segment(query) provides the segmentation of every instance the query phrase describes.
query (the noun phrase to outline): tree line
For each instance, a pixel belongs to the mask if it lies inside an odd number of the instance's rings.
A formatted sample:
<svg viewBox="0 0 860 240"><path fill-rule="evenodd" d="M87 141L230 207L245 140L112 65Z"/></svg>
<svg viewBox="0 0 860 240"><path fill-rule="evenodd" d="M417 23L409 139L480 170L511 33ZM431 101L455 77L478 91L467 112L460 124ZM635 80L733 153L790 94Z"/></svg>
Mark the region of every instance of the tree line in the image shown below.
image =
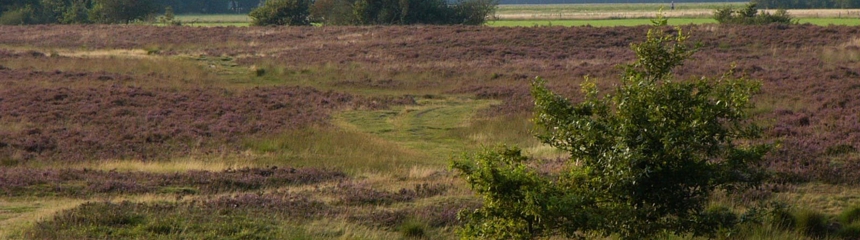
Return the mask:
<svg viewBox="0 0 860 240"><path fill-rule="evenodd" d="M455 24L482 24L487 16L492 14L499 0L305 0L0 0L0 24L12 25L23 24L48 24L127 23L150 19L158 13L164 11L165 15L197 13L249 13L254 20L253 25L308 25L313 22L329 25Z"/></svg>
<svg viewBox="0 0 860 240"><path fill-rule="evenodd" d="M0 0L0 24L53 24L57 23L64 24L97 23L127 23L146 18L160 9L157 2L149 0Z"/></svg>
<svg viewBox="0 0 860 240"><path fill-rule="evenodd" d="M497 0L459 0L453 4L445 0L300 0L269 0L262 6L254 10L249 14L252 19L252 25L264 26L269 25L309 25L313 22L328 25L398 25L421 24L461 24L476 25L483 24L487 16L492 15L497 4Z"/></svg>

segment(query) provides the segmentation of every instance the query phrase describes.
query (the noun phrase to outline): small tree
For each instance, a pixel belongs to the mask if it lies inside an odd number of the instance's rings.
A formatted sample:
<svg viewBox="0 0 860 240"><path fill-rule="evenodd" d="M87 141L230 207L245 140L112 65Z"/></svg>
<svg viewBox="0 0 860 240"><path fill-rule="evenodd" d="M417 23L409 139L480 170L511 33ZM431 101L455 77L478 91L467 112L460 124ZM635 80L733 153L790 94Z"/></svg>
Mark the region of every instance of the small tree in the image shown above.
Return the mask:
<svg viewBox="0 0 860 240"><path fill-rule="evenodd" d="M517 149L505 148L498 151L489 151L454 162L453 167L463 172L472 187L484 200L483 207L473 212L462 213L467 222L461 233L469 237L502 238L529 238L545 235L579 236L583 234L618 235L627 239L651 238L664 233L707 235L714 233L718 225L712 224L710 213L704 209L711 193L716 189L730 190L755 185L762 176L755 166L769 148L765 145L752 144L750 140L758 137L760 130L748 122L746 110L750 108L750 96L760 88L754 81L733 78L730 72L717 79L704 78L690 81L672 80L672 70L697 50L684 44L687 38L679 28L672 35L663 29L666 21L660 18L648 32L645 42L631 45L637 56L636 62L625 66L620 85L610 94L601 96L593 82L587 78L582 87L586 99L576 105L550 91L541 79L534 80L531 93L535 99L534 119L538 139L570 154L569 167L555 173L537 173L532 162Z"/></svg>
<svg viewBox="0 0 860 240"><path fill-rule="evenodd" d="M310 0L267 0L264 5L251 11L249 15L252 19L251 25L256 26L280 25L301 26L310 25L310 12L309 8L310 4Z"/></svg>

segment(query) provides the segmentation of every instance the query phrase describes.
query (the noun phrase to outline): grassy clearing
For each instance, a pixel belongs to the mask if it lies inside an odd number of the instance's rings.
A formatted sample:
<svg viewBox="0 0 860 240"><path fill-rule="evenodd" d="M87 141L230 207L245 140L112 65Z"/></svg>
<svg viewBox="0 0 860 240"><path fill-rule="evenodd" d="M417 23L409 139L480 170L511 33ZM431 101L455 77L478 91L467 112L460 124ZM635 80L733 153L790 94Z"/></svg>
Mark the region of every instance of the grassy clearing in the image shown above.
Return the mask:
<svg viewBox="0 0 860 240"><path fill-rule="evenodd" d="M860 26L860 17L856 18L799 18L799 23L804 24L810 24L822 26L834 25L855 26Z"/></svg>
<svg viewBox="0 0 860 240"><path fill-rule="evenodd" d="M475 112L488 107L496 101L451 97L439 99L419 99L417 105L396 107L384 110L357 110L341 112L334 117L334 127L319 127L299 130L263 139L248 140L245 145L259 156L257 161L280 165L308 166L345 169L352 172L375 171L388 172L418 166L425 166L439 168L446 166L448 159L458 153L474 148L466 137L458 133L468 130Z"/></svg>

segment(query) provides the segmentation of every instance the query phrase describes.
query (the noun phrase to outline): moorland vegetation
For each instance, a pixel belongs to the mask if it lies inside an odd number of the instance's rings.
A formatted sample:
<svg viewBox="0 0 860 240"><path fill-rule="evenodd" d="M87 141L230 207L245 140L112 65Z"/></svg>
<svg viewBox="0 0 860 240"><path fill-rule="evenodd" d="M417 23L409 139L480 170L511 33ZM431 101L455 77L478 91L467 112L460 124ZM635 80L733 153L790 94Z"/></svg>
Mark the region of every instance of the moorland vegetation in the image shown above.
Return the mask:
<svg viewBox="0 0 860 240"><path fill-rule="evenodd" d="M542 121L528 122L534 111L554 114L544 120L575 118L586 109L563 101L612 104L602 93L644 101L670 95L618 94L618 68L640 59L629 47L649 31L650 27L596 27L492 28L477 26L345 26L318 28L218 27L211 28L90 25L0 26L0 126L0 238L20 239L93 238L175 239L180 238L386 239L407 238L451 239L459 227L470 225L457 215L491 207L469 187L469 181L447 168L450 157L465 152L481 152L484 145L515 144L528 159L529 173L542 183L577 165L569 151L558 151L532 136L531 130ZM761 138L735 141L738 146L775 143L754 167L767 173L760 183L747 188L716 190L686 206L698 213L695 224L684 225L665 217L645 230L677 232L668 238L694 238L699 225L707 227L701 236L770 239L856 238L860 224L857 215L860 157L860 73L855 67L860 61L860 29L852 26L773 25L729 25L684 26L688 41L701 43L696 52L670 71L679 92L703 76L760 80L760 94L750 96L743 124L761 125ZM607 109L604 125L629 134L597 145L619 159L634 159L610 149L629 143L646 142L659 147L662 143L626 127L623 120L648 123L650 119L614 117ZM626 197L627 192L611 188L592 192L608 203L618 203L608 208L639 219L662 215L630 207L656 201L647 194ZM657 175L619 175L621 186L631 186ZM534 103L536 98L583 111L552 111ZM621 227L611 231L575 232L586 237L625 234ZM587 74L590 88L602 92L595 98L579 91ZM600 176L599 165L578 173L582 176ZM655 35L678 36L678 30L662 27ZM662 164L644 156L637 161L649 166ZM549 186L532 192L543 194L560 190ZM702 153L691 159L725 159ZM566 232L552 230L542 234L564 237ZM542 76L546 84L532 85L534 76ZM714 153L730 148L723 141ZM684 134L669 142L699 134ZM597 186L607 182L585 179ZM578 118L599 123L601 118ZM672 148L668 155L685 151Z"/></svg>

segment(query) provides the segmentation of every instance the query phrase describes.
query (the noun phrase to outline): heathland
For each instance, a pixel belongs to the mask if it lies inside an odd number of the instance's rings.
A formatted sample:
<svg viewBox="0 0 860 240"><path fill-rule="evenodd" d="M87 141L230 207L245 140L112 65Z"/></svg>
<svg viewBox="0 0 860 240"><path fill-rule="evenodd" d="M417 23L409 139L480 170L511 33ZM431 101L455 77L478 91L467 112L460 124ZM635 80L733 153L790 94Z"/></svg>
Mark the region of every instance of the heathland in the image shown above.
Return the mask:
<svg viewBox="0 0 860 240"><path fill-rule="evenodd" d="M167 27L132 25L45 26L0 26L0 169L0 238L144 238L148 239L209 238L341 239L454 238L453 229L461 224L456 212L476 208L480 202L460 177L448 168L449 161L461 154L497 144L518 145L549 170L565 163L565 157L531 137L529 84L537 75L547 80L549 87L575 101L582 98L578 86L587 75L604 89L618 83L619 65L634 60L629 45L642 39L648 27L548 27L520 28L473 26L277 27ZM702 43L701 51L674 73L681 79L716 76L734 68L733 74L762 81L762 93L754 97L753 121L765 127L765 140L779 143L763 164L773 175L764 185L750 191L718 195L713 204L745 210L761 202L776 202L802 209L813 209L833 223L837 214L860 203L860 152L860 27L800 25L728 26L708 24L683 26L693 41ZM744 238L785 239L807 236L790 229L763 227L734 233Z"/></svg>

